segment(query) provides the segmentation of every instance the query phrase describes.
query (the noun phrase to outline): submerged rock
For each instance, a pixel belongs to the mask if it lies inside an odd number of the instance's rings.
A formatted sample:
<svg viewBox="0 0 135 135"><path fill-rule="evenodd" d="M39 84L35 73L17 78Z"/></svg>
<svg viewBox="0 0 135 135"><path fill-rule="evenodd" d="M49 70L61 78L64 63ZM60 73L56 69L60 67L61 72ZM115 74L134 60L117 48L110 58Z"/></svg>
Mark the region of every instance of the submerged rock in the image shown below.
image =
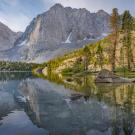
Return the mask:
<svg viewBox="0 0 135 135"><path fill-rule="evenodd" d="M75 94L71 94L70 100L71 99L73 101L77 100L83 97L84 95L77 93Z"/></svg>
<svg viewBox="0 0 135 135"><path fill-rule="evenodd" d="M96 83L130 83L135 82L135 78L131 79L120 77L119 77L115 75L110 71L106 69L104 69L100 71L97 76L95 80Z"/></svg>

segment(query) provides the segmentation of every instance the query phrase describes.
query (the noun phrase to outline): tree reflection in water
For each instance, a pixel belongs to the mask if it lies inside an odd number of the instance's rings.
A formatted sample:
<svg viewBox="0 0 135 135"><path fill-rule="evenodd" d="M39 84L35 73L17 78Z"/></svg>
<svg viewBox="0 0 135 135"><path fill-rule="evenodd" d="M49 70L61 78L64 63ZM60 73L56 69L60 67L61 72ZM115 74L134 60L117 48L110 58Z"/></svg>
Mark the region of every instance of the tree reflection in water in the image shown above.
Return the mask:
<svg viewBox="0 0 135 135"><path fill-rule="evenodd" d="M52 135L61 135L65 134L76 135L91 135L95 134L104 135L135 135L135 84L97 84L93 83L94 77L93 75L88 76L64 78L55 74L51 74L47 79L49 80L35 78L31 76L27 78L27 76L23 75L21 80L21 75L18 77L12 75L10 76L6 74L0 81L1 91L1 96L5 96L5 98L0 98L0 109L2 113L0 118L6 117L11 111L21 109L21 111L24 110L29 117L32 122L38 127L42 128L46 131ZM75 98L72 100L71 96L78 95L79 98ZM1 123L0 132L3 125ZM31 124L32 128L37 128L35 127ZM22 123L21 122L16 124L18 125ZM4 115L2 112L6 112Z"/></svg>
<svg viewBox="0 0 135 135"><path fill-rule="evenodd" d="M131 135L135 134L134 128L135 126L135 84L97 84L93 83L94 76L77 77L70 79L70 82L64 80L58 81L58 76L54 78L60 83L58 84L63 84L67 88L73 89L74 91L70 90L71 93L75 91L76 92L83 93L83 99L82 97L78 100L74 101L70 101L70 103L64 102L65 98L70 100L70 96L62 95L64 93L61 93L62 97L63 98L59 97L58 91L63 87L52 83L47 82L46 87L50 87L50 85L56 85L53 87L51 87L52 91L47 97L46 93L43 87L38 83L34 84L28 83L29 87L27 88L27 92L30 91L30 88L36 92L33 98L27 102L29 106L26 112L33 115L33 112L36 112L34 119L34 121L38 120L38 125L47 129L51 130L51 125L58 133L62 133L61 132L57 125L54 121L57 119L62 122L61 123L62 128L68 127L68 131L65 130L65 132L72 131L74 134L75 130L70 129L69 123L77 123L71 128L80 128L79 133L85 133L89 130L95 129L94 130L113 135ZM40 100L44 94L44 100ZM35 109L38 105L38 113ZM54 108L51 110L47 110L47 108ZM52 81L56 82L51 76ZM33 121L32 115L29 115ZM92 118L95 118L95 121L92 121ZM33 100L37 104L33 104ZM58 114L60 118L56 118ZM63 112L64 110L64 114L60 114ZM43 107L43 103L45 107ZM99 108L101 109L99 112ZM51 113L50 115L50 111L52 111ZM52 115L56 115L56 117L54 116ZM85 130L83 129L85 126ZM49 123L47 124L44 123Z"/></svg>

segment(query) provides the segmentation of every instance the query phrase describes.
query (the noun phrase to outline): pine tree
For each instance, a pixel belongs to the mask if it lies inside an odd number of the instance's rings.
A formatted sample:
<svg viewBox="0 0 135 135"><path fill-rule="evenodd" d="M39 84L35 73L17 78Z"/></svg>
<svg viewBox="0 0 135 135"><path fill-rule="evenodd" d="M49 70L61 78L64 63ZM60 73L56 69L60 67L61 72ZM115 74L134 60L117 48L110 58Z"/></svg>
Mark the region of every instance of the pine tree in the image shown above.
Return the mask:
<svg viewBox="0 0 135 135"><path fill-rule="evenodd" d="M119 33L120 25L120 19L119 15L118 10L119 9L115 8L112 10L112 14L110 19L110 23L112 30L112 35L111 33L112 39L113 44L112 42L113 46L112 44L112 49L111 60L110 58L111 62L112 68L113 73L115 71L116 61L116 50L118 42Z"/></svg>
<svg viewBox="0 0 135 135"><path fill-rule="evenodd" d="M103 62L104 64L103 60L104 62L103 56L104 58L103 53L103 49L101 45L101 42L99 42L96 54L97 54L97 57L98 63L101 69L103 68Z"/></svg>
<svg viewBox="0 0 135 135"><path fill-rule="evenodd" d="M126 48L127 62L128 70L131 71L131 66L134 60L133 60L132 45L132 34L131 33L133 29L133 18L129 11L125 11L123 15L122 22L122 29L124 33L123 42L124 47Z"/></svg>
<svg viewBox="0 0 135 135"><path fill-rule="evenodd" d="M87 71L88 69L89 64L90 60L91 54L90 50L88 46L85 46L83 50L84 60L84 70Z"/></svg>

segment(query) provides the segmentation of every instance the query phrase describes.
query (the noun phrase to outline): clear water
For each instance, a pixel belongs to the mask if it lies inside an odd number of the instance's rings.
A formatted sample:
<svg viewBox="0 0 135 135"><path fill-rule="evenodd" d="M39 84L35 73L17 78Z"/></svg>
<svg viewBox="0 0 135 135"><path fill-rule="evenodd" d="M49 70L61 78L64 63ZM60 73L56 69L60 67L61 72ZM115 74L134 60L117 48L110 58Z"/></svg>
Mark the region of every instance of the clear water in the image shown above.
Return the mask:
<svg viewBox="0 0 135 135"><path fill-rule="evenodd" d="M97 84L93 83L93 77L91 76L79 77L81 78L68 79L63 82L55 78L57 83L50 82L54 79L47 80L36 78L31 75L31 73L0 73L0 135L135 135L135 84Z"/></svg>

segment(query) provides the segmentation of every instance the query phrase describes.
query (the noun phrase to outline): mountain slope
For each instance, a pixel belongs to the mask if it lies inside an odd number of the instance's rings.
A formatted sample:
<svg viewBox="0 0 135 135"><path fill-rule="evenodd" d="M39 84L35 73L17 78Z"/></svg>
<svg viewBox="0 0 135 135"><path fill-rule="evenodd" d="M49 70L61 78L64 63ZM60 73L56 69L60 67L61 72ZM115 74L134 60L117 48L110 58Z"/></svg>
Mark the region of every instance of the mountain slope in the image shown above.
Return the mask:
<svg viewBox="0 0 135 135"><path fill-rule="evenodd" d="M60 57L58 57L49 61L50 62L46 63L48 66L48 68L44 66L40 65L43 70L44 75L47 75L48 70L49 71L53 71L54 73L66 75L67 74L69 75L84 72L85 55L86 53L84 49L85 48L81 48L66 54ZM110 70L111 70L112 49L112 39L111 35L110 35L105 38L94 43L87 44L87 46L91 53L89 55L89 63L88 68L90 72L95 71L93 72L99 71L104 68ZM127 49L123 44L124 33L122 31L119 33L118 44L116 48L116 62L115 60L116 66L116 71L121 72L121 71L126 72L127 66L128 65L127 58ZM132 40L131 53L133 53L133 61L131 64L132 69L130 70L135 71L135 65L134 63L135 59L135 55L133 52L135 51L134 41L135 39L135 31L133 30L131 34ZM124 75L124 74L125 73L121 74Z"/></svg>
<svg viewBox="0 0 135 135"><path fill-rule="evenodd" d="M0 51L4 51L10 49L14 47L14 43L18 37L19 37L21 33L16 33L9 29L7 26L0 22Z"/></svg>
<svg viewBox="0 0 135 135"><path fill-rule="evenodd" d="M22 60L27 60L37 62L41 62L49 60L59 55L61 55L74 49L82 47L84 44L98 40L105 36L110 32L109 25L109 18L110 16L105 11L101 10L96 13L91 13L85 9L73 9L69 7L64 8L61 4L56 4L46 12L37 16L38 17L34 18L23 34L15 43L15 45L19 48L17 52L18 52Z"/></svg>

